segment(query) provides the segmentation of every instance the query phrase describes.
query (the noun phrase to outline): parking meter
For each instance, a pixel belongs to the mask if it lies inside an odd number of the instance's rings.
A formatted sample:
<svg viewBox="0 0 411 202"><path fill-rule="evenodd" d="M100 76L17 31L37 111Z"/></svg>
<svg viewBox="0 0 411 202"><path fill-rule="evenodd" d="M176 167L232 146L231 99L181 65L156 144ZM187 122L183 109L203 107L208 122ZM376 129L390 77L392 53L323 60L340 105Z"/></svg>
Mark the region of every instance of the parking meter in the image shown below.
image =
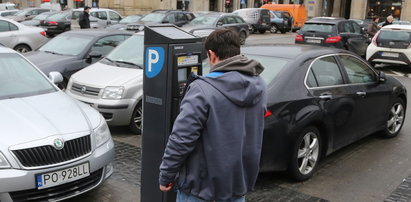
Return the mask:
<svg viewBox="0 0 411 202"><path fill-rule="evenodd" d="M202 39L197 37L178 28L173 25L159 25L155 26L145 27L144 32L144 52L143 109L142 156L141 195L141 202L170 202L175 201L175 192L172 191L164 193L159 190L159 168L167 141L175 119L179 111L179 106L186 84L188 77L191 72L202 75L202 52L203 50Z"/></svg>

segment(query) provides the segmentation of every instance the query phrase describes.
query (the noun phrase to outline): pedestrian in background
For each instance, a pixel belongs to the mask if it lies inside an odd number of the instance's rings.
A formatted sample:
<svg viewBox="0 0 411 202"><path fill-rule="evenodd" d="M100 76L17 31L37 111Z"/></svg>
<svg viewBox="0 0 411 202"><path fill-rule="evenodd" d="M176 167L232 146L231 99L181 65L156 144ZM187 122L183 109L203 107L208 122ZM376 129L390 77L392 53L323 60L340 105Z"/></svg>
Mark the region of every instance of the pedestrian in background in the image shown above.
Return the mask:
<svg viewBox="0 0 411 202"><path fill-rule="evenodd" d="M228 29L215 30L208 36L205 43L205 47L211 67L210 74L203 77L199 77L190 84L181 103L179 115L176 119L166 147L160 169L159 183L161 191L169 191L174 185L178 191L177 196L177 202L227 201L234 202L244 202L246 193L253 189L258 175L262 143L264 123L264 115L266 107L266 85L259 75L264 69L259 62L252 60L240 55L240 39L237 33Z"/></svg>
<svg viewBox="0 0 411 202"><path fill-rule="evenodd" d="M89 29L90 27L90 22L89 18L90 14L89 16L90 10L91 8L86 6L84 9L83 13L81 15L80 13L79 20L79 24L81 29Z"/></svg>
<svg viewBox="0 0 411 202"><path fill-rule="evenodd" d="M392 17L391 15L387 17L386 20L382 25L382 27L393 24L393 19L394 21L393 15Z"/></svg>
<svg viewBox="0 0 411 202"><path fill-rule="evenodd" d="M371 22L368 26L367 32L370 38L373 38L379 30L381 28L378 26L379 18L378 16L374 16L373 18L372 16L372 24Z"/></svg>

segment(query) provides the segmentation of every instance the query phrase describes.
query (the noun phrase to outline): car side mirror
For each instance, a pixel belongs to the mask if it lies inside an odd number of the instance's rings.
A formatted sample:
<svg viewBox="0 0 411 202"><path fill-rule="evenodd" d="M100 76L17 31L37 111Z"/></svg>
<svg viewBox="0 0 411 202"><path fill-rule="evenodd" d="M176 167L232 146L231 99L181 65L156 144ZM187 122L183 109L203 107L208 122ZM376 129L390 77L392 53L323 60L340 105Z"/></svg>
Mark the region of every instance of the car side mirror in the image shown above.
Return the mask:
<svg viewBox="0 0 411 202"><path fill-rule="evenodd" d="M169 23L169 21L167 20L163 20L162 23Z"/></svg>
<svg viewBox="0 0 411 202"><path fill-rule="evenodd" d="M223 26L223 23L222 22L218 22L217 25L218 26Z"/></svg>
<svg viewBox="0 0 411 202"><path fill-rule="evenodd" d="M380 83L385 83L386 81L386 76L384 72L380 71L379 70L378 81Z"/></svg>
<svg viewBox="0 0 411 202"><path fill-rule="evenodd" d="M49 75L49 80L55 84L57 84L63 82L63 77L61 73L59 72L50 72Z"/></svg>
<svg viewBox="0 0 411 202"><path fill-rule="evenodd" d="M98 58L102 57L102 53L101 53L98 51L93 51L89 53L89 58Z"/></svg>

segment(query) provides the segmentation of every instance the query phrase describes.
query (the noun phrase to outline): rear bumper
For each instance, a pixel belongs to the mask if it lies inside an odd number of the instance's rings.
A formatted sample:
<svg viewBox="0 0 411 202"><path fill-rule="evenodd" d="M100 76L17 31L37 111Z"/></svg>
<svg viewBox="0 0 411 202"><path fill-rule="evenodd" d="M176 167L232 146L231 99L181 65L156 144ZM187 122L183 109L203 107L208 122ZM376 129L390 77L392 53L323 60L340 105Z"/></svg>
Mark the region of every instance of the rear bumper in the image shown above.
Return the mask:
<svg viewBox="0 0 411 202"><path fill-rule="evenodd" d="M398 64L403 65L411 65L411 49L395 49L380 47L375 46L374 44L370 44L368 48L367 49L366 59L370 62L381 63ZM396 57L391 57L383 56L383 52L384 54L385 52L390 53L396 53L400 56Z"/></svg>

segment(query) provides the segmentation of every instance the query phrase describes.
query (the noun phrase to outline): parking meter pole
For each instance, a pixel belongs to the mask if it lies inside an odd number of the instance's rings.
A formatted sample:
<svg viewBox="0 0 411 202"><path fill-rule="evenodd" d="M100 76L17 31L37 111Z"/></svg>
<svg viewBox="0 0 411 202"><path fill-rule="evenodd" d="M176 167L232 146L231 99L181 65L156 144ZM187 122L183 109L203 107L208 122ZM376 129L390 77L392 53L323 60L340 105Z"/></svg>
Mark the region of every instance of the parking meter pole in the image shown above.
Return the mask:
<svg viewBox="0 0 411 202"><path fill-rule="evenodd" d="M159 191L159 168L172 126L179 111L179 105L181 100L181 96L189 74L193 72L198 74L202 74L202 58L203 52L202 39L183 31L172 25L160 25L156 26L145 27L144 33L145 37L144 53L143 108L142 157L141 192L141 202L175 202L176 192L172 190L166 193Z"/></svg>

